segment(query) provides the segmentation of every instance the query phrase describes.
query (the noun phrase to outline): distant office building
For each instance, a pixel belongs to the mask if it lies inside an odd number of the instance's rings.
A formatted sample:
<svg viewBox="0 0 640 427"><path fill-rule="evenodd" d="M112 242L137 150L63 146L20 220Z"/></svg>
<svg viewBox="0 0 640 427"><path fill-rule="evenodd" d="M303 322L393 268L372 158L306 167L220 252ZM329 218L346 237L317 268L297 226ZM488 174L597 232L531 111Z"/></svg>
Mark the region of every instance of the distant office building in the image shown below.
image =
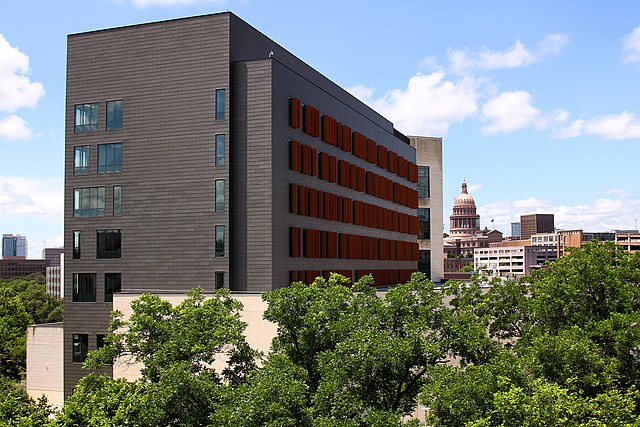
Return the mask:
<svg viewBox="0 0 640 427"><path fill-rule="evenodd" d="M529 215L520 215L520 239L525 240L530 238L532 234L543 233L554 233L554 214L529 214Z"/></svg>
<svg viewBox="0 0 640 427"><path fill-rule="evenodd" d="M515 222L511 223L511 236L512 240L519 240L521 237L521 226L520 222Z"/></svg>
<svg viewBox="0 0 640 427"><path fill-rule="evenodd" d="M0 260L0 278L5 279L9 279L24 276L35 273L46 274L46 269L49 265L49 261L42 259L26 259L22 257L12 258L10 257L5 259Z"/></svg>
<svg viewBox="0 0 640 427"><path fill-rule="evenodd" d="M64 248L44 248L42 252L42 258L50 261L50 265L54 266L61 264L61 256L64 252Z"/></svg>
<svg viewBox="0 0 640 427"><path fill-rule="evenodd" d="M630 252L636 252L640 251L640 234L639 230L615 230L615 242L622 247Z"/></svg>
<svg viewBox="0 0 640 427"><path fill-rule="evenodd" d="M26 237L22 235L18 234L3 234L2 243L2 254L3 258L18 257L28 258L28 245Z"/></svg>
<svg viewBox="0 0 640 427"><path fill-rule="evenodd" d="M64 255L63 253L59 255L59 259L57 264L51 263L49 267L46 268L46 290L47 294L57 298L64 298L64 288L63 284L64 270Z"/></svg>
<svg viewBox="0 0 640 427"><path fill-rule="evenodd" d="M510 278L515 278L530 274L532 269L539 268L545 265L546 263L557 259L557 251L556 246L550 245L542 246L522 245L520 246L494 246L487 248L479 248L474 250L474 265L476 270L484 272L490 276Z"/></svg>

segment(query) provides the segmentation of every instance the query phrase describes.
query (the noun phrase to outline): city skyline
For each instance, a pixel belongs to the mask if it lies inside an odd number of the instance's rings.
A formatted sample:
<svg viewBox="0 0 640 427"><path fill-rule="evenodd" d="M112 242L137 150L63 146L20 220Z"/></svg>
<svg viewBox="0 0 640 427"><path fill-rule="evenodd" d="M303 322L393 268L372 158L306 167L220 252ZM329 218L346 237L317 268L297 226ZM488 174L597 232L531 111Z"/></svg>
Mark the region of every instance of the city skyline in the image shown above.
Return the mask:
<svg viewBox="0 0 640 427"><path fill-rule="evenodd" d="M463 178L469 183L469 192L475 197L483 227L494 227L509 236L510 224L526 213L553 213L558 228L581 228L591 231L634 228L640 205L640 176L635 170L635 160L640 152L640 112L637 79L640 74L640 21L636 13L640 8L632 1L616 2L616 8L595 2L530 2L508 6L496 1L480 3L470 2L408 2L390 7L385 4L324 2L320 4L278 3L243 1L155 0L96 0L87 8L65 0L51 4L29 0L6 4L0 17L0 160L0 233L18 233L28 237L31 257L39 257L44 246L62 246L64 121L66 34L228 10L233 12L392 121L397 129L406 134L444 137L444 215L447 219Z"/></svg>

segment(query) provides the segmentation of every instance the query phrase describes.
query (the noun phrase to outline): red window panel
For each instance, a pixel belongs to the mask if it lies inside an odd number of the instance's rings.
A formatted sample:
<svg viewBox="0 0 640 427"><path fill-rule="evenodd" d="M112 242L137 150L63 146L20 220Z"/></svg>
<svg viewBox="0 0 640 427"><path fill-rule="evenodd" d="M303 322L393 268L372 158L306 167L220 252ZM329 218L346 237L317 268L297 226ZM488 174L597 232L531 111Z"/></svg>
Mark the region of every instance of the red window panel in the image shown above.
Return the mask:
<svg viewBox="0 0 640 427"><path fill-rule="evenodd" d="M319 177L324 180L328 180L329 170L328 158L328 154L324 152L320 152L322 153L319 153Z"/></svg>
<svg viewBox="0 0 640 427"><path fill-rule="evenodd" d="M313 283L316 278L321 276L321 274L320 270L307 270L305 273L306 280L305 280L307 284L309 284Z"/></svg>
<svg viewBox="0 0 640 427"><path fill-rule="evenodd" d="M290 257L301 257L301 247L300 243L301 233L301 229L297 227L290 227L289 230L290 241L289 244L289 253Z"/></svg>
<svg viewBox="0 0 640 427"><path fill-rule="evenodd" d="M289 166L291 170L296 171L300 171L301 146L299 141L293 140L289 140Z"/></svg>
<svg viewBox="0 0 640 427"><path fill-rule="evenodd" d="M400 184L395 182L393 182L393 202L396 203L401 203L399 202L400 198Z"/></svg>
<svg viewBox="0 0 640 427"><path fill-rule="evenodd" d="M380 176L376 174L373 174L374 176L373 180L374 190L373 194L377 197L380 197L381 193L380 188Z"/></svg>
<svg viewBox="0 0 640 427"><path fill-rule="evenodd" d="M418 181L418 169L417 165L409 161L408 166L408 179L412 182L417 183Z"/></svg>
<svg viewBox="0 0 640 427"><path fill-rule="evenodd" d="M307 145L302 143L301 148L301 172L306 174L310 174L311 170L311 148Z"/></svg>
<svg viewBox="0 0 640 427"><path fill-rule="evenodd" d="M338 163L338 184L344 187L349 187L350 170L348 161L343 160L339 160Z"/></svg>
<svg viewBox="0 0 640 427"><path fill-rule="evenodd" d="M325 217L323 217L327 220L332 220L331 205L331 193L325 191L324 196L324 211Z"/></svg>
<svg viewBox="0 0 640 427"><path fill-rule="evenodd" d="M298 271L289 271L289 283L293 283L298 281Z"/></svg>
<svg viewBox="0 0 640 427"><path fill-rule="evenodd" d="M366 171L366 193L369 194L373 194L374 187L373 180L373 176L374 174L370 171Z"/></svg>
<svg viewBox="0 0 640 427"><path fill-rule="evenodd" d="M299 207L298 196L298 185L296 184L291 183L290 185L289 183L289 207L290 213L294 214L298 214Z"/></svg>
<svg viewBox="0 0 640 427"><path fill-rule="evenodd" d="M410 207L414 209L417 209L418 207L419 199L417 190L411 189L411 200L412 202Z"/></svg>
<svg viewBox="0 0 640 427"><path fill-rule="evenodd" d="M327 258L336 258L338 254L338 241L337 239L338 233L329 231L328 233L327 231Z"/></svg>
<svg viewBox="0 0 640 427"><path fill-rule="evenodd" d="M392 220L392 231L398 231L399 223L399 214L397 211L393 211L391 212Z"/></svg>
<svg viewBox="0 0 640 427"><path fill-rule="evenodd" d="M343 149L343 138L342 125L340 122L336 122L336 146L341 149Z"/></svg>
<svg viewBox="0 0 640 427"><path fill-rule="evenodd" d="M343 204L342 221L345 223L352 223L353 214L352 199L345 197L342 198Z"/></svg>
<svg viewBox="0 0 640 427"><path fill-rule="evenodd" d="M337 158L334 156L329 156L329 181L333 183L337 182Z"/></svg>
<svg viewBox="0 0 640 427"><path fill-rule="evenodd" d="M361 259L361 252L360 241L359 236L355 235L350 235L350 258L353 259Z"/></svg>
<svg viewBox="0 0 640 427"><path fill-rule="evenodd" d="M336 145L336 120L330 116L326 115L322 115L322 135L321 137L323 141L328 143L332 145Z"/></svg>
<svg viewBox="0 0 640 427"><path fill-rule="evenodd" d="M290 126L297 129L300 128L301 122L301 103L300 99L296 98L289 98L289 122Z"/></svg>
<svg viewBox="0 0 640 427"><path fill-rule="evenodd" d="M342 149L347 152L352 152L352 129L348 126L344 124L342 126L342 145L343 143Z"/></svg>
<svg viewBox="0 0 640 427"><path fill-rule="evenodd" d="M348 259L348 235L343 233L339 233L341 234L338 234L338 258L341 259Z"/></svg>
<svg viewBox="0 0 640 427"><path fill-rule="evenodd" d="M377 144L374 140L370 139L367 139L367 161L373 164L377 164Z"/></svg>
<svg viewBox="0 0 640 427"><path fill-rule="evenodd" d="M308 195L307 189L305 186L299 185L298 187L299 191L299 195L298 199L299 203L298 208L298 214L303 215L307 215L307 207L308 203L307 198L307 193Z"/></svg>
<svg viewBox="0 0 640 427"><path fill-rule="evenodd" d="M377 148L377 158L378 166L382 168L387 169L388 165L388 151L386 147L382 145L378 145Z"/></svg>
<svg viewBox="0 0 640 427"><path fill-rule="evenodd" d="M313 188L308 188L309 203L308 216L315 217L317 217L318 212L317 209L317 200L318 202L317 190Z"/></svg>
<svg viewBox="0 0 640 427"><path fill-rule="evenodd" d="M389 149L388 156L388 170L393 173L397 173L398 159L398 157L396 153L390 150Z"/></svg>
<svg viewBox="0 0 640 427"><path fill-rule="evenodd" d="M303 236L303 257L307 258L311 258L312 256L312 252L311 248L312 242L311 230L307 229L304 229L302 234Z"/></svg>
<svg viewBox="0 0 640 427"><path fill-rule="evenodd" d="M318 158L317 151L314 147L311 150L311 176L317 176L318 172L318 163L317 165Z"/></svg>
<svg viewBox="0 0 640 427"><path fill-rule="evenodd" d="M397 174L403 178L407 178L408 174L408 163L407 161L404 157L400 156L398 158L398 170Z"/></svg>
<svg viewBox="0 0 640 427"><path fill-rule="evenodd" d="M355 164L350 164L349 167L350 171L349 188L353 189L357 189L357 168Z"/></svg>
<svg viewBox="0 0 640 427"><path fill-rule="evenodd" d="M389 240L389 260L397 260L397 248L396 241L394 240Z"/></svg>
<svg viewBox="0 0 640 427"><path fill-rule="evenodd" d="M419 259L419 244L416 242L412 242L414 243L411 243L412 252L412 256L411 261L418 261Z"/></svg>
<svg viewBox="0 0 640 427"><path fill-rule="evenodd" d="M318 189L317 194L317 217L323 219L325 219L325 212L324 205L325 207L324 200L324 192Z"/></svg>
<svg viewBox="0 0 640 427"><path fill-rule="evenodd" d="M407 224L408 226L408 215L403 213L399 213L399 220L398 231L402 233L407 233L408 229Z"/></svg>
<svg viewBox="0 0 640 427"><path fill-rule="evenodd" d="M366 183L365 179L366 175L365 174L365 169L358 167L357 168L357 190L361 192L365 192L366 188Z"/></svg>
<svg viewBox="0 0 640 427"><path fill-rule="evenodd" d="M409 216L409 234L416 235L418 234L418 218L415 216Z"/></svg>
<svg viewBox="0 0 640 427"><path fill-rule="evenodd" d="M366 159L367 149L367 140L366 136L354 130L353 135L353 154L360 158Z"/></svg>

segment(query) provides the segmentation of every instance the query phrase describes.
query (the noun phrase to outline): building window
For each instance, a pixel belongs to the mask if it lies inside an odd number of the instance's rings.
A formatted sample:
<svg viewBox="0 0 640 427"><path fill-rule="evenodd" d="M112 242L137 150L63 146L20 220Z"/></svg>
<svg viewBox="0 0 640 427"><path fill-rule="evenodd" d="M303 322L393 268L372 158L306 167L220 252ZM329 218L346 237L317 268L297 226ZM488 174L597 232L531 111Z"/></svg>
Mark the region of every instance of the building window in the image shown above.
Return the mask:
<svg viewBox="0 0 640 427"><path fill-rule="evenodd" d="M215 165L220 166L224 165L225 149L225 138L224 134L219 134L215 136Z"/></svg>
<svg viewBox="0 0 640 427"><path fill-rule="evenodd" d="M73 302L96 302L96 273L73 273Z"/></svg>
<svg viewBox="0 0 640 427"><path fill-rule="evenodd" d="M106 129L111 130L122 129L122 100L116 100L114 101L107 101L106 105L107 109L107 116Z"/></svg>
<svg viewBox="0 0 640 427"><path fill-rule="evenodd" d="M110 144L102 144L98 145L98 173L118 173L122 171L122 143L112 143Z"/></svg>
<svg viewBox="0 0 640 427"><path fill-rule="evenodd" d="M218 271L216 271L215 274L215 290L224 288L224 272Z"/></svg>
<svg viewBox="0 0 640 427"><path fill-rule="evenodd" d="M423 273L428 277L427 278L431 279L431 259L430 250L419 250L418 270Z"/></svg>
<svg viewBox="0 0 640 427"><path fill-rule="evenodd" d="M419 230L418 239L430 239L430 208L418 208Z"/></svg>
<svg viewBox="0 0 640 427"><path fill-rule="evenodd" d="M225 89L218 89L215 91L216 99L216 120L224 120L225 118Z"/></svg>
<svg viewBox="0 0 640 427"><path fill-rule="evenodd" d="M105 215L105 187L94 187L88 188L74 189L74 217L96 217Z"/></svg>
<svg viewBox="0 0 640 427"><path fill-rule="evenodd" d="M75 259L80 259L81 257L81 241L80 243L81 232L79 231L73 231L73 249L72 258Z"/></svg>
<svg viewBox="0 0 640 427"><path fill-rule="evenodd" d="M223 257L224 255L224 226L215 226L215 257Z"/></svg>
<svg viewBox="0 0 640 427"><path fill-rule="evenodd" d="M105 335L101 334L97 334L99 335L96 335L96 348L99 349L105 346Z"/></svg>
<svg viewBox="0 0 640 427"><path fill-rule="evenodd" d="M113 189L113 215L116 216L121 216L122 212L121 211L121 207L122 187L120 186L114 186Z"/></svg>
<svg viewBox="0 0 640 427"><path fill-rule="evenodd" d="M224 180L215 180L215 212L224 212L225 202L225 193L224 195L225 188L225 184Z"/></svg>
<svg viewBox="0 0 640 427"><path fill-rule="evenodd" d="M113 294L121 292L121 273L105 273L104 279L105 281L105 302L113 302Z"/></svg>
<svg viewBox="0 0 640 427"><path fill-rule="evenodd" d="M73 334L73 362L80 363L84 362L87 356L88 350L88 334Z"/></svg>
<svg viewBox="0 0 640 427"><path fill-rule="evenodd" d="M89 154L90 150L89 146L79 146L74 148L74 175L84 175L89 174Z"/></svg>
<svg viewBox="0 0 640 427"><path fill-rule="evenodd" d="M121 258L121 230L97 230L97 250L96 255L97 259L106 259Z"/></svg>
<svg viewBox="0 0 640 427"><path fill-rule="evenodd" d="M429 177L429 166L418 166L418 188L419 198L430 198Z"/></svg>
<svg viewBox="0 0 640 427"><path fill-rule="evenodd" d="M74 132L77 133L93 131L98 131L98 103L87 103L85 104L79 104L75 105L75 123Z"/></svg>

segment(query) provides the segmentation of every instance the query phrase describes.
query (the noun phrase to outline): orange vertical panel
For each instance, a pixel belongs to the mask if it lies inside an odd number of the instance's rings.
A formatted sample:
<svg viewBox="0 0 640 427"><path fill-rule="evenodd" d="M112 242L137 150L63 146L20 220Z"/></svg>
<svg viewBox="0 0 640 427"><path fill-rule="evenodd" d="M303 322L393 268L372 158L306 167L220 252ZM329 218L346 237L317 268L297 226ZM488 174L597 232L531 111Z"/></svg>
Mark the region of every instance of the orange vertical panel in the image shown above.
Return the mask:
<svg viewBox="0 0 640 427"><path fill-rule="evenodd" d="M388 152L387 148L382 145L378 145L377 148L378 153L377 154L377 158L378 166L382 168L387 169L388 165Z"/></svg>
<svg viewBox="0 0 640 427"><path fill-rule="evenodd" d="M324 201L324 195L323 191L319 190L317 192L317 217L323 219L325 218Z"/></svg>
<svg viewBox="0 0 640 427"><path fill-rule="evenodd" d="M317 217L317 190L314 188L309 188L309 207L308 216L315 217Z"/></svg>
<svg viewBox="0 0 640 427"><path fill-rule="evenodd" d="M298 214L298 185L296 184L291 183L289 186L289 207L290 213L294 214Z"/></svg>
<svg viewBox="0 0 640 427"><path fill-rule="evenodd" d="M293 140L289 140L289 165L290 169L296 171L300 171L300 142Z"/></svg>
<svg viewBox="0 0 640 427"><path fill-rule="evenodd" d="M357 189L357 168L355 164L350 164L349 166L350 174L349 172L350 177L349 182L349 188L353 189Z"/></svg>
<svg viewBox="0 0 640 427"><path fill-rule="evenodd" d="M388 152L388 170L393 173L397 172L398 161L398 157L396 153L390 150Z"/></svg>
<svg viewBox="0 0 640 427"><path fill-rule="evenodd" d="M317 162L318 158L317 151L314 147L311 150L311 176L317 176L318 172L318 167Z"/></svg>
<svg viewBox="0 0 640 427"><path fill-rule="evenodd" d="M298 199L299 203L298 212L301 215L306 215L307 213L307 189L305 186L299 185L298 187L299 191L299 195Z"/></svg>
<svg viewBox="0 0 640 427"><path fill-rule="evenodd" d="M329 181L333 183L337 182L337 158L334 156L329 156Z"/></svg>

